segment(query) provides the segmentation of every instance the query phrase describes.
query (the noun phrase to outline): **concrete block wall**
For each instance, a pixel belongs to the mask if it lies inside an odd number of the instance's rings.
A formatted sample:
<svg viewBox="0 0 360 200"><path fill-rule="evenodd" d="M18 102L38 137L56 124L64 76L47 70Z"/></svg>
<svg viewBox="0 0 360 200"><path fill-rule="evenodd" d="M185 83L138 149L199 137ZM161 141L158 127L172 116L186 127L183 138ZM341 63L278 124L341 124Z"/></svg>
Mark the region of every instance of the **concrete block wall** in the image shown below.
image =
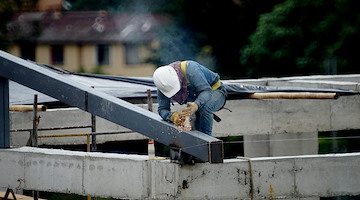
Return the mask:
<svg viewBox="0 0 360 200"><path fill-rule="evenodd" d="M281 134L307 133L311 132L360 129L360 95L353 96L343 96L335 100L316 100L310 99L302 100L298 99L288 100L290 99L244 100L229 100L226 105L232 112L224 109L216 113L222 120L220 123L214 122L213 136L218 137L237 136ZM39 128L91 125L91 115L78 109L60 109L58 110L51 110L44 112L39 112L40 118ZM32 112L11 112L10 117L11 129L32 128ZM39 144L86 144L86 137L71 138L44 138L39 140ZM99 143L107 141L144 139L147 138L137 133L127 133L129 134L106 135L96 137ZM120 131L127 131L129 130L106 120L97 117L97 132ZM29 137L29 132L15 132L11 134L11 141L13 146L24 146ZM55 131L40 131L39 135L79 133L88 133L92 130L89 128L82 129ZM154 104L154 113L157 108ZM145 108L147 105L140 105Z"/></svg>
<svg viewBox="0 0 360 200"><path fill-rule="evenodd" d="M318 132L313 132L311 133L305 133L283 134L259 135L250 135L244 136L244 155L248 157L261 157L284 156L307 155L314 155L318 154L318 147L319 149L318 140Z"/></svg>
<svg viewBox="0 0 360 200"><path fill-rule="evenodd" d="M218 164L200 163L182 166L166 160L148 160L147 156L98 153L92 153L23 147L12 149L0 149L0 187L66 193L73 193L88 196L107 197L137 199L250 199L252 194L255 199L269 199L273 198L290 199L316 199L323 197L354 195L360 195L360 175L358 168L360 161L360 153L324 155L251 158L251 171L248 159L230 159Z"/></svg>
<svg viewBox="0 0 360 200"><path fill-rule="evenodd" d="M214 135L217 137L245 135L286 134L324 131L360 129L360 95L354 96L343 96L335 100L325 100L307 99L303 100L297 99L271 99L255 100L251 99L241 100L233 100L227 101L226 105L232 112L224 109L217 112L218 116L223 119L220 123L214 122Z"/></svg>

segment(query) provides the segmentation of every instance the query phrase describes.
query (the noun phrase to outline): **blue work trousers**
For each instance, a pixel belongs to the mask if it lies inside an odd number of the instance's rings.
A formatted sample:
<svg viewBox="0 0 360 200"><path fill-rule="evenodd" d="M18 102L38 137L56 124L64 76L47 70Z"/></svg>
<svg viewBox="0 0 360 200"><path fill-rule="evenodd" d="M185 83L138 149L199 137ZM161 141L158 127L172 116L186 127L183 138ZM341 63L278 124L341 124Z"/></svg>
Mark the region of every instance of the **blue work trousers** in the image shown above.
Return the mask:
<svg viewBox="0 0 360 200"><path fill-rule="evenodd" d="M196 123L195 121L196 126L196 130L200 131L209 135L212 135L213 123L214 118L213 113L217 111L223 107L225 103L226 99L227 93L223 86L221 86L221 87L211 92L211 98L205 103L203 107L200 108L196 114Z"/></svg>

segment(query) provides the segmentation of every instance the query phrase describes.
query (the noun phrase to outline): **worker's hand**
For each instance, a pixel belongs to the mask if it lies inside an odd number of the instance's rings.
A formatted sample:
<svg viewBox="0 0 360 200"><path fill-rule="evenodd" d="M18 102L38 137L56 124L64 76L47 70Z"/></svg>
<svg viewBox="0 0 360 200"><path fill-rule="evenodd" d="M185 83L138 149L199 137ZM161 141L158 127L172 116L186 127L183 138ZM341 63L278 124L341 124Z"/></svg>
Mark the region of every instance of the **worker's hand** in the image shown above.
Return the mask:
<svg viewBox="0 0 360 200"><path fill-rule="evenodd" d="M180 118L181 118L181 116L179 112L174 112L170 117L170 121L174 123L174 124L178 126L181 125L182 121Z"/></svg>
<svg viewBox="0 0 360 200"><path fill-rule="evenodd" d="M187 108L183 109L181 112L181 116L188 116L194 114L198 109L198 107L197 103L193 102L187 102Z"/></svg>

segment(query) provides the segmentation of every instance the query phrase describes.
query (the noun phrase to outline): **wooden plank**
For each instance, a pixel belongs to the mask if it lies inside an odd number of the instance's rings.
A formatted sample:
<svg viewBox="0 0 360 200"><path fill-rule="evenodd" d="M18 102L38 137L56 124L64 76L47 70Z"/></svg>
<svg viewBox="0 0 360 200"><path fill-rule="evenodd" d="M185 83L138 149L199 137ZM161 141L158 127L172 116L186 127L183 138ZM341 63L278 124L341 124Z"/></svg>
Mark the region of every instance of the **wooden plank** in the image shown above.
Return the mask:
<svg viewBox="0 0 360 200"><path fill-rule="evenodd" d="M33 105L10 105L9 109L11 110L9 111L15 111L22 112L33 111ZM46 111L47 109L48 108L44 105L38 105L37 107L37 111Z"/></svg>
<svg viewBox="0 0 360 200"><path fill-rule="evenodd" d="M33 200L33 197L19 194L15 194L17 200ZM6 192L7 191L0 191L0 200L3 200L5 196ZM8 197L8 200L14 200L13 195L10 193ZM47 199L37 198L40 200L45 200Z"/></svg>

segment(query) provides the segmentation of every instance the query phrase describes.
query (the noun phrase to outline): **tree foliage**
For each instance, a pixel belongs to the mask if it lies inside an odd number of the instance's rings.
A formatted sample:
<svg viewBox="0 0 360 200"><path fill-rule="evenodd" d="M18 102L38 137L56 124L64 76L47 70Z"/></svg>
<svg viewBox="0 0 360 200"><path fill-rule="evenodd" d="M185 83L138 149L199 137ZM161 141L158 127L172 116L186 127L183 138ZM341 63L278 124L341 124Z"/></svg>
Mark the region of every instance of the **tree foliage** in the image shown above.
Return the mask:
<svg viewBox="0 0 360 200"><path fill-rule="evenodd" d="M246 45L248 36L256 29L256 23L260 14L270 12L273 6L284 1L282 0L229 0L225 1L207 0L196 0L198 1L185 0L182 8L185 20L184 21L184 27L187 27L194 35L194 40L199 43L199 53L204 47L212 50L210 55L215 60L214 65L214 69L221 74L223 78L232 77L244 77L246 73L245 68L240 67L239 58L239 53L242 47Z"/></svg>
<svg viewBox="0 0 360 200"><path fill-rule="evenodd" d="M269 75L276 76L300 74L323 73L324 58L336 58L339 72L360 72L355 67L360 63L355 59L358 52L354 51L359 44L359 34L360 16L356 0L288 0L275 6L272 12L266 13L260 16L256 30L249 38L249 45L242 50L241 57L241 64L246 67L248 76L260 76Z"/></svg>

